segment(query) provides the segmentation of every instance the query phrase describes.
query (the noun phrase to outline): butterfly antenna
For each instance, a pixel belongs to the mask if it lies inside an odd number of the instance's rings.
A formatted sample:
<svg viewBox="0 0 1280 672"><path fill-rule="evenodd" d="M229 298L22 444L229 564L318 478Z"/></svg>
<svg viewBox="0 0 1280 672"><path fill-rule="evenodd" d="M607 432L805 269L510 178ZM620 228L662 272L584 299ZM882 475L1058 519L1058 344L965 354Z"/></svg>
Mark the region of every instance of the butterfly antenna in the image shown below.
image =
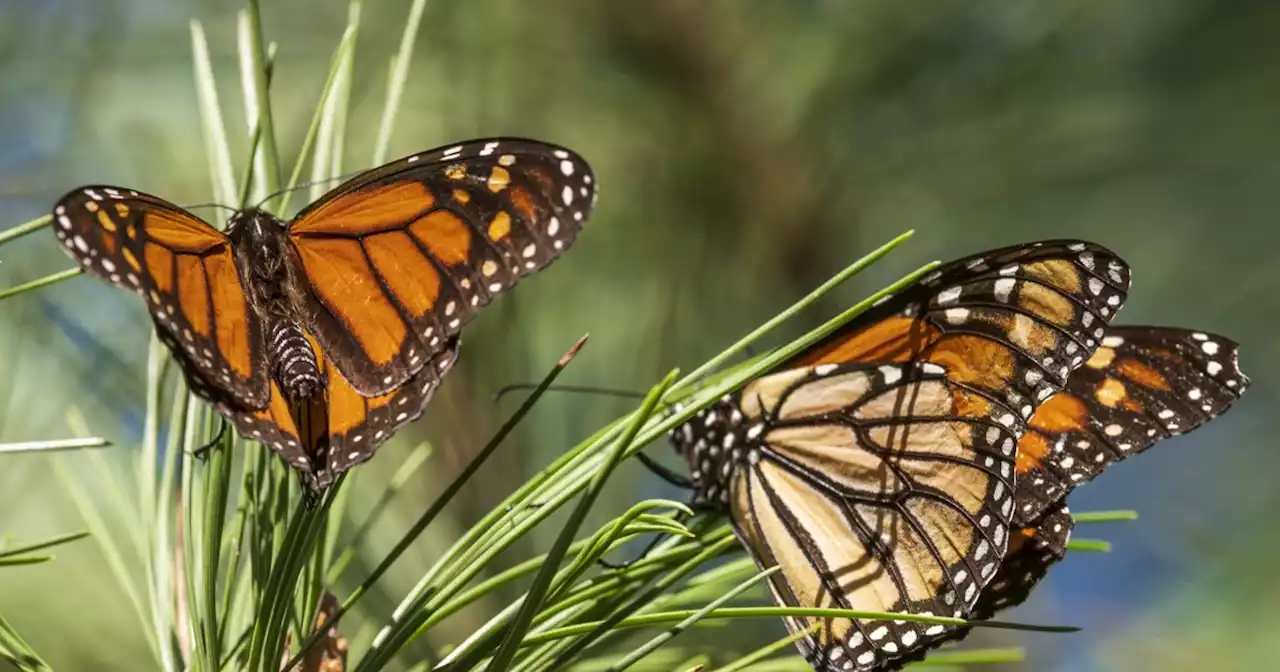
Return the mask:
<svg viewBox="0 0 1280 672"><path fill-rule="evenodd" d="M355 171L331 177L308 181L300 183L292 187L283 188L272 193L267 196L255 205L256 208L260 208L264 204L281 195L313 186L335 181L348 179L361 174L367 171Z"/></svg>
<svg viewBox="0 0 1280 672"><path fill-rule="evenodd" d="M561 385L552 385L547 387L547 391L593 394L626 398L644 398L647 394L629 390L589 386ZM529 390L537 388L539 384L529 383L517 383L504 386L492 395L494 403L499 402L503 396L511 392L522 390Z"/></svg>

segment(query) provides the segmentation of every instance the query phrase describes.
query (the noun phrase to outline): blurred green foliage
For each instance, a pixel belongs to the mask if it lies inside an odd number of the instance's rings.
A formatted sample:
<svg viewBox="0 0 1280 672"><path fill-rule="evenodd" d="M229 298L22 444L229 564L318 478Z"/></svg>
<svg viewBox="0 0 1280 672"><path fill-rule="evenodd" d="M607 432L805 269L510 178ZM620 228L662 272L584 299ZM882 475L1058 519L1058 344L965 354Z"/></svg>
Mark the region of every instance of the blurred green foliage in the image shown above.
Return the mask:
<svg viewBox="0 0 1280 672"><path fill-rule="evenodd" d="M415 443L428 438L438 449L353 562L351 577L364 576L430 497L502 421L489 395L504 384L537 377L584 331L593 338L567 382L641 388L672 366L697 364L870 248L910 227L920 232L911 243L801 320L814 324L922 262L1038 237L1079 237L1111 246L1131 263L1136 279L1123 322L1179 325L1220 332L1238 340L1255 387L1226 418L1122 466L1074 496L1072 508L1133 507L1143 520L1105 530L1117 552L1070 558L1018 617L1085 625L1087 632L1068 636L975 633L973 644L1026 645L1031 669L1265 669L1274 662L1280 588L1271 565L1280 548L1271 402L1280 364L1280 341L1271 334L1280 302L1272 272L1280 207L1280 4L1245 0L973 2L655 0L647 3L474 1L429 2L390 153L396 156L480 135L524 135L571 146L593 163L602 195L588 231L563 260L497 303L468 328L463 358L425 416L360 470L350 510L359 518ZM119 183L189 204L211 199L192 76L188 20L205 25L240 165L249 144L238 101L233 0L13 0L0 7L0 227L38 218L65 191L84 182ZM140 437L148 320L133 298L87 277L0 303L0 441L68 437L67 408L75 404L122 461ZM92 543L63 548L56 563L0 571L0 611L56 669L136 669L150 659L125 602ZM524 478L622 409L616 399L549 395L438 526L396 566L359 611L384 616L446 542ZM348 12L346 1L279 0L263 4L264 28L278 45L272 93L276 128L286 166L297 151ZM388 67L409 3L365 2L356 60L346 168L369 168ZM0 530L29 540L82 526L43 456L11 456L0 466ZM1 248L0 288L71 266L46 231ZM677 495L628 462L596 507L614 516L640 496ZM781 631L780 623L753 622L702 631L708 647L744 652ZM456 642L494 610L482 601L439 631ZM535 545L549 549L556 530L549 527Z"/></svg>

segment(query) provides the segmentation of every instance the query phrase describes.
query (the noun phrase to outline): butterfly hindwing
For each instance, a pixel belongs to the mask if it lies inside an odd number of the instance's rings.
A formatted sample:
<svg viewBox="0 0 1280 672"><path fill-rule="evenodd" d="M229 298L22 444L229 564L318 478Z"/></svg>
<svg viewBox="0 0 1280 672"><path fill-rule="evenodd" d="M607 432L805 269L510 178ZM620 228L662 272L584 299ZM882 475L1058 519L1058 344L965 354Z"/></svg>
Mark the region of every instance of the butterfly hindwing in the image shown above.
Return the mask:
<svg viewBox="0 0 1280 672"><path fill-rule="evenodd" d="M445 375L456 361L460 345L459 338L450 339L448 346L400 387L389 393L375 397L366 397L357 393L330 361L325 359L312 342L324 374L325 400L303 414L292 408L273 381L271 404L263 411L234 413L231 417L241 435L261 442L278 454L301 474L309 487L318 490L328 486L337 475L371 458L379 447L400 428L420 417ZM299 421L312 423L300 428Z"/></svg>
<svg viewBox="0 0 1280 672"><path fill-rule="evenodd" d="M807 366L759 378L695 418L694 442L702 447L692 468L701 493L726 505L739 536L762 567L781 565L771 589L783 604L953 616L966 612L995 573L1006 544L1012 504L1013 449L1022 428L1000 422L1009 410L949 380L943 368L928 362ZM826 619L817 634L802 641L801 648L817 669L872 669L911 651L942 630L940 626L896 621ZM793 618L787 622L793 631L807 629L814 621Z"/></svg>
<svg viewBox="0 0 1280 672"><path fill-rule="evenodd" d="M159 198L116 187L94 186L77 189L61 199L54 208L55 231L62 248L92 274L139 294L145 300L159 334L182 367L193 391L216 405L265 408L270 397L260 321L247 302L230 244L225 235L178 207Z"/></svg>
<svg viewBox="0 0 1280 672"><path fill-rule="evenodd" d="M424 366L493 296L512 286L519 278L546 266L574 241L594 203L596 186L589 164L567 149L529 140L479 140L414 155L353 178L304 210L288 226L297 265L310 288L306 294L308 326L332 361L361 395L376 396L393 390Z"/></svg>
<svg viewBox="0 0 1280 672"><path fill-rule="evenodd" d="M1164 327L1126 326L1109 328L1101 346L1071 378L1066 389L1040 407L1030 421L1030 429L1019 444L1016 524L1035 524L1039 517L1073 488L1093 479L1113 462L1141 452L1160 440L1189 431L1227 410L1250 384L1237 365L1238 344L1216 334Z"/></svg>

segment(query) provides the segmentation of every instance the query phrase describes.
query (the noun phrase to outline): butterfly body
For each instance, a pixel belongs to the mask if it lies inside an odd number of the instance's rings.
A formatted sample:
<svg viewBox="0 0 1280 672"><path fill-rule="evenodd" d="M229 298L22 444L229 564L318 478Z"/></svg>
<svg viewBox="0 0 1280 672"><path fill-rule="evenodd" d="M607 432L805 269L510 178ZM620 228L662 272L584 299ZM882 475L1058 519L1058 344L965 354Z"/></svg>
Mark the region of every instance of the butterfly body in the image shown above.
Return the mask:
<svg viewBox="0 0 1280 672"><path fill-rule="evenodd" d="M62 248L90 273L144 297L159 335L183 370L190 389L233 422L244 437L262 441L298 471L307 487L323 488L341 472L366 459L397 429L418 417L458 355L461 328L497 295L554 261L575 240L595 203L594 175L585 160L566 149L531 140L498 138L476 140L405 157L347 180L287 222L256 207L237 212L223 232L168 201L129 189L100 185L76 188L54 205L54 229Z"/></svg>

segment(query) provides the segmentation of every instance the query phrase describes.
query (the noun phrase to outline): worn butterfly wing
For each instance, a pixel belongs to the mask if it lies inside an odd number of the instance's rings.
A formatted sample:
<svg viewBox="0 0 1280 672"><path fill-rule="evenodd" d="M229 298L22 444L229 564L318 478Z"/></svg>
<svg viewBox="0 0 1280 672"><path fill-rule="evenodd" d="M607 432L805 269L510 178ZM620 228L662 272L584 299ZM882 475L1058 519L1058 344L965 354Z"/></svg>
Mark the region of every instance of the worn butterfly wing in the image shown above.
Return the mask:
<svg viewBox="0 0 1280 672"><path fill-rule="evenodd" d="M305 292L308 327L332 362L360 395L383 395L414 375L495 295L512 286L521 277L546 266L574 242L594 203L596 186L589 164L568 149L528 140L490 138L417 154L353 178L301 212L289 225L288 234L310 291Z"/></svg>
<svg viewBox="0 0 1280 672"><path fill-rule="evenodd" d="M261 442L279 454L298 471L307 486L315 492L327 487L338 474L371 458L379 447L401 427L419 418L445 375L456 362L461 341L453 336L444 349L400 387L387 394L369 397L359 394L313 343L313 348L322 367L326 393L314 405L300 413L291 408L276 383L272 382L272 395L270 405L262 411L232 412L230 416L241 435Z"/></svg>
<svg viewBox="0 0 1280 672"><path fill-rule="evenodd" d="M1012 445L1022 429L999 422L1008 410L950 379L942 367L927 362L807 366L759 379L713 409L704 438L727 450L738 467L724 471L730 515L738 535L762 567L781 566L770 588L782 604L950 616L965 613L997 569L1005 547L1011 494ZM786 624L796 633L821 620L823 628L800 642L801 650L816 669L873 669L912 651L942 631L942 626L897 621L789 618ZM720 414L745 416L737 425L721 423ZM757 450L733 449L759 441Z"/></svg>
<svg viewBox="0 0 1280 672"><path fill-rule="evenodd" d="M184 210L162 199L117 187L93 186L76 189L62 198L54 207L55 229L61 247L92 274L139 294L146 301L160 338L169 346L194 392L212 403L258 409L268 404L269 392L261 324L247 302L227 236Z"/></svg>
<svg viewBox="0 0 1280 672"><path fill-rule="evenodd" d="M1046 575L1050 568L1065 557L1074 522L1064 500L1060 501L1047 511L1036 526L1017 529L1010 536L1005 556L995 576L981 594L971 613L966 617L970 620L984 620L993 618L998 612L1022 604ZM969 635L972 629L968 627L958 628L949 626L930 644L929 649L962 640ZM913 656L903 659L902 663L914 662L924 658L928 650L922 649Z"/></svg>
<svg viewBox="0 0 1280 672"><path fill-rule="evenodd" d="M1109 250L1090 243L1069 240L1041 242L998 249L945 264L899 294L890 298L784 366L857 361L930 361L947 367L953 379L973 386L1007 404L1026 420L1034 408L1064 387L1069 376L1099 346L1106 325L1123 305L1129 285L1129 268Z"/></svg>
<svg viewBox="0 0 1280 672"><path fill-rule="evenodd" d="M1013 510L1015 446L1036 406L1058 392L1099 345L1106 325L1123 303L1130 278L1126 265L1107 249L1081 241L1052 241L995 250L949 263L673 431L676 448L689 461L697 498L729 510L743 541L763 566L781 563L774 594L785 603L962 616L972 609L1004 559ZM888 669L938 642L946 628L909 623L830 619L799 645L817 670ZM851 410L875 389L891 389L904 395L897 407L868 404L882 414L854 421ZM905 503L914 496L947 514L912 512ZM810 623L792 619L792 630L807 628ZM927 372L935 382L924 385L919 377ZM840 375L862 370L862 378Z"/></svg>
<svg viewBox="0 0 1280 672"><path fill-rule="evenodd" d="M1029 422L1030 430L1019 443L1017 466L1019 481L1016 497L1015 524L1034 525L1042 514L1075 487L1094 478L1112 463L1138 453L1162 439L1190 431L1227 410L1249 386L1249 380L1238 368L1238 344L1219 335L1166 327L1128 326L1109 328L1101 346L1080 370L1073 373L1066 390L1041 405Z"/></svg>

